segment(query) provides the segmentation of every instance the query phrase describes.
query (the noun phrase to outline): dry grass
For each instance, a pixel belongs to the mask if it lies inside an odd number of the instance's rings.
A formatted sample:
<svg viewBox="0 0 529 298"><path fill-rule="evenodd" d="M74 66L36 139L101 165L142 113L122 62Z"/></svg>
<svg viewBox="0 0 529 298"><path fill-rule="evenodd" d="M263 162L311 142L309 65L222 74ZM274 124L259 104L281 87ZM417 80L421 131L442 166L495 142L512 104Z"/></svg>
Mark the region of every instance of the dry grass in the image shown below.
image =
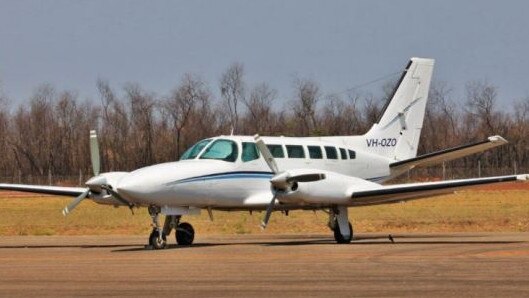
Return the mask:
<svg viewBox="0 0 529 298"><path fill-rule="evenodd" d="M356 232L462 232L495 231L500 232L529 231L529 190L480 191L467 191L428 200L422 200L400 204L355 208L350 208L350 217ZM21 195L0 198L0 235L74 235L87 234L91 235L114 234L147 234L150 230L150 219L145 209L136 210L133 216L128 209L103 206L87 201L82 203L72 214L65 218L61 215L61 210L71 199L57 197ZM206 212L196 217L186 217L185 220L191 222L198 234L233 234L256 233L277 234L308 233L329 233L326 223L327 215L322 212L294 211L287 217L279 213L274 213L266 231L261 231L259 225L263 213L255 213L251 215L246 212L214 212L215 222L210 222Z"/></svg>

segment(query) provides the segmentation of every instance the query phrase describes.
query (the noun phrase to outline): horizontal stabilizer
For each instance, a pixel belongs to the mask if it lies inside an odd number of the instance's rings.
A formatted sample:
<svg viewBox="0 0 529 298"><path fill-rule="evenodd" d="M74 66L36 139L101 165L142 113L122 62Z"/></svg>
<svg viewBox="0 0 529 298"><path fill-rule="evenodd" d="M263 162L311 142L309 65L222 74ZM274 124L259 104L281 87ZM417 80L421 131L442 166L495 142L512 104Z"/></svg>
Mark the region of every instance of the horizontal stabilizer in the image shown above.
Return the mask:
<svg viewBox="0 0 529 298"><path fill-rule="evenodd" d="M451 193L457 190L482 185L499 183L517 181L527 181L529 175L526 174L522 175L499 176L495 177L452 180L433 182L405 184L390 185L370 190L354 191L351 197L352 199L350 206L361 206L394 203L416 199L426 198Z"/></svg>
<svg viewBox="0 0 529 298"><path fill-rule="evenodd" d="M508 143L502 136L492 136L487 138L487 140L481 142L455 147L434 152L413 158L395 162L390 164L391 174L392 178L397 176L407 171L416 167L425 167L456 159L487 150Z"/></svg>

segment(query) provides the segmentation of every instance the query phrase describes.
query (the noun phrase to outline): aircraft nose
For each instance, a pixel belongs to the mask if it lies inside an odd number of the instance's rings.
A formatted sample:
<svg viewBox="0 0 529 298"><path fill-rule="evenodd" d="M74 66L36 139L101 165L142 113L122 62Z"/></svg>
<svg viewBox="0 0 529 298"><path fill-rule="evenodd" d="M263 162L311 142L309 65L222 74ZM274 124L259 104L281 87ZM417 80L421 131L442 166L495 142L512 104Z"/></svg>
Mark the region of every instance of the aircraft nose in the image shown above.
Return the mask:
<svg viewBox="0 0 529 298"><path fill-rule="evenodd" d="M133 200L138 200L144 198L148 193L148 187L143 183L137 179L131 178L133 179L122 179L125 181L121 181L117 187L117 192L121 195L128 199Z"/></svg>

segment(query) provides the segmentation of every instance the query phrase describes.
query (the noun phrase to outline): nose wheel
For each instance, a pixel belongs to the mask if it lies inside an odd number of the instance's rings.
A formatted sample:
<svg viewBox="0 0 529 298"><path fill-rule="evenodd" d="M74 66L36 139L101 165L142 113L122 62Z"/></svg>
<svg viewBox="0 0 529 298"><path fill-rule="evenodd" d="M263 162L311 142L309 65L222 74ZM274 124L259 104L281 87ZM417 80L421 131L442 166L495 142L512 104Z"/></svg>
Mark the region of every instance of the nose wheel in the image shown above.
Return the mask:
<svg viewBox="0 0 529 298"><path fill-rule="evenodd" d="M166 235L162 232L161 236L159 232L160 231L153 229L149 237L149 244L152 248L157 249L161 249L165 248L167 243L166 239Z"/></svg>
<svg viewBox="0 0 529 298"><path fill-rule="evenodd" d="M155 249L161 249L165 248L167 243L166 238L166 234L162 228L159 223L160 208L156 206L149 206L148 210L150 217L151 215L153 229L149 237L148 243L150 248Z"/></svg>

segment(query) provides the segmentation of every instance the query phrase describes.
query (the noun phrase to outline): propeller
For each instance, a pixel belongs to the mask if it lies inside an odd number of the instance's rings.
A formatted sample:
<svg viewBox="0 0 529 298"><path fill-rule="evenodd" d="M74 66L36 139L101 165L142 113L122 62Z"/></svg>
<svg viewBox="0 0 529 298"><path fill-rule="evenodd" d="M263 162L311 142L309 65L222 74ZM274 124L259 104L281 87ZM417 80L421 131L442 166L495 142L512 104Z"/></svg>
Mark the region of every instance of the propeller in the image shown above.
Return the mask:
<svg viewBox="0 0 529 298"><path fill-rule="evenodd" d="M111 186L109 185L101 185L101 188L105 189L109 193L117 200L124 204L128 206L129 208L133 213L134 214L133 210L134 204L124 199L120 194L113 190Z"/></svg>
<svg viewBox="0 0 529 298"><path fill-rule="evenodd" d="M87 197L90 191L88 188L87 190L77 197L67 206L63 209L62 214L65 216L67 216L81 201Z"/></svg>
<svg viewBox="0 0 529 298"><path fill-rule="evenodd" d="M326 179L326 175L323 173L317 173L305 171L292 175L292 172L280 172L274 158L266 145L259 135L257 133L254 137L257 147L270 169L275 174L270 181L272 185L273 197L267 207L265 215L261 223L261 228L265 229L269 221L272 212L273 212L279 191L290 189L295 191L298 182L313 182Z"/></svg>
<svg viewBox="0 0 529 298"><path fill-rule="evenodd" d="M279 170L274 158L268 148L264 142L257 133L254 137L255 141L256 141L256 145L258 149L263 156L266 162L274 174L280 173L279 172Z"/></svg>
<svg viewBox="0 0 529 298"><path fill-rule="evenodd" d="M91 160L93 171L94 176L98 176L100 171L100 159L98 142L97 135L95 130L91 130L90 133L90 146Z"/></svg>
<svg viewBox="0 0 529 298"><path fill-rule="evenodd" d="M90 148L91 160L93 171L94 176L98 176L100 171L100 162L99 149L96 131L91 129L90 134ZM91 187L99 188L100 189L101 187L93 183L94 182L101 180L101 179L94 177L87 182L89 188L88 188L71 202L71 203L62 210L63 215L66 216L74 210L81 201L89 196L91 191Z"/></svg>
<svg viewBox="0 0 529 298"><path fill-rule="evenodd" d="M273 173L277 175L279 171L278 167L271 153L266 145L257 133L254 137L257 147L260 152ZM269 221L271 214L273 211L277 197L277 189L273 186L273 195L272 199L267 207L265 215L261 223L261 229L265 229Z"/></svg>

